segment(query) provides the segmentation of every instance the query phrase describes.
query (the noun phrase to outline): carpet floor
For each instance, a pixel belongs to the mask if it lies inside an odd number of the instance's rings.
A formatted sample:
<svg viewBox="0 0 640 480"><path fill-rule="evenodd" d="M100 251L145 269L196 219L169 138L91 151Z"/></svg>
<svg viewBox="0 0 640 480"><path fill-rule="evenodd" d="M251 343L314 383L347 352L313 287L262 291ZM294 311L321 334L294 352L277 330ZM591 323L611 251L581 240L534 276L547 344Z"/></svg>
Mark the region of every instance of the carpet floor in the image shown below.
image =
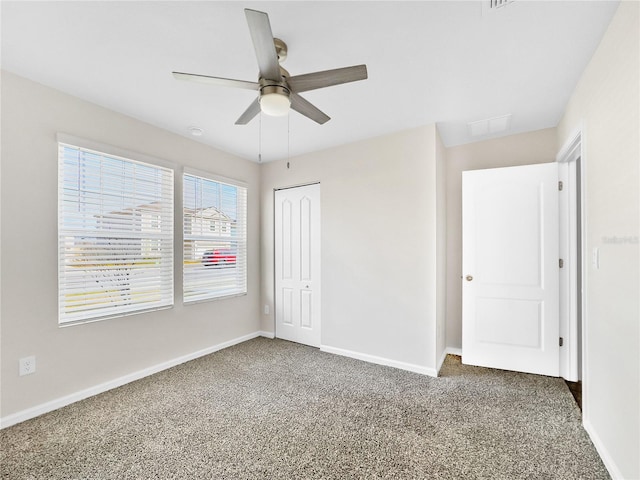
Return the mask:
<svg viewBox="0 0 640 480"><path fill-rule="evenodd" d="M582 426L580 412L565 383L560 379L462 365L458 357L448 356L438 379L337 356L295 343L257 338L187 363L0 431L1 459L0 470L2 479L481 479L606 479L610 477Z"/></svg>

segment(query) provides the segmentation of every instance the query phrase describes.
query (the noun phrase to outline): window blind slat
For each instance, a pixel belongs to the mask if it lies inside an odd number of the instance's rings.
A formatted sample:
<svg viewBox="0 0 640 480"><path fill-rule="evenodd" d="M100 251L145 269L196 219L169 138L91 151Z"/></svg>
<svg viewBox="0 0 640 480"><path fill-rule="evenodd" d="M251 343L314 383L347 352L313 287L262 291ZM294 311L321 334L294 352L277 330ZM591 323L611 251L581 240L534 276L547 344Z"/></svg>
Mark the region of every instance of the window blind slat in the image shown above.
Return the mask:
<svg viewBox="0 0 640 480"><path fill-rule="evenodd" d="M59 148L59 233L58 245L59 261L59 324L115 316L171 306L173 302L173 170L60 143Z"/></svg>

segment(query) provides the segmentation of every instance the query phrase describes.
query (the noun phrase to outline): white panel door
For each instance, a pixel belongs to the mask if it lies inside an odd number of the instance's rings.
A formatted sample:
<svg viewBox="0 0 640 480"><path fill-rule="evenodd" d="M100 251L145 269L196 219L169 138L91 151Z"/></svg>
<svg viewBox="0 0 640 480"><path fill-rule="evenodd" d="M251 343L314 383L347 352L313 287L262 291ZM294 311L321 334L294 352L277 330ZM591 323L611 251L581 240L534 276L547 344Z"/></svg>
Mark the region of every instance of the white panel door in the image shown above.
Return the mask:
<svg viewBox="0 0 640 480"><path fill-rule="evenodd" d="M276 337L317 347L320 345L320 184L305 186L275 191L275 280L276 294L275 301Z"/></svg>
<svg viewBox="0 0 640 480"><path fill-rule="evenodd" d="M543 164L463 172L463 363L473 365L555 376L559 376L559 255L558 178L557 163Z"/></svg>

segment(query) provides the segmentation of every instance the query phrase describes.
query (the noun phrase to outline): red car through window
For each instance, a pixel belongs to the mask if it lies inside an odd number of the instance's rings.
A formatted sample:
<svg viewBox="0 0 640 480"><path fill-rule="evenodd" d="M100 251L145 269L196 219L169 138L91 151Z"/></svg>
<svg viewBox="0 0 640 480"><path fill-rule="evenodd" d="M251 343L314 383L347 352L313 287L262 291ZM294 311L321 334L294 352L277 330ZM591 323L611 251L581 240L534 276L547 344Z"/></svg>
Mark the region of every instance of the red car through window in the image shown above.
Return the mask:
<svg viewBox="0 0 640 480"><path fill-rule="evenodd" d="M204 266L235 266L236 262L236 254L231 250L225 250L221 249L217 250L208 251L204 253L202 258L202 262Z"/></svg>

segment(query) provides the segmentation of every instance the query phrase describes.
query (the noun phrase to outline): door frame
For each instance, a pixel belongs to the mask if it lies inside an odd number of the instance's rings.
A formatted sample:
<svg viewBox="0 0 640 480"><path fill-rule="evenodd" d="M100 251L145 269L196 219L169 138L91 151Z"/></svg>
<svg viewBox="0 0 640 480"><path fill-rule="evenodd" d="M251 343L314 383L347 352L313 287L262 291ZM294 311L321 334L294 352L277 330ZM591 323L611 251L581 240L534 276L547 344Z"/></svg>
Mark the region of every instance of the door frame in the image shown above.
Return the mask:
<svg viewBox="0 0 640 480"><path fill-rule="evenodd" d="M586 289L585 262L586 248L586 222L585 167L583 145L583 128L581 124L570 136L557 155L555 160L559 165L559 180L563 182L563 189L560 193L559 203L560 215L560 256L565 263L560 276L560 336L563 337L566 348L561 349L560 358L560 377L570 381L577 381L585 378L586 366L585 362L586 314L586 301L584 293Z"/></svg>
<svg viewBox="0 0 640 480"><path fill-rule="evenodd" d="M278 298L276 286L276 260L277 262L276 253L276 229L277 227L275 219L276 199L276 191L286 190L296 188L314 185L321 185L321 181L312 181L308 182L273 188L272 195L273 228L272 234L273 244L272 256L273 260L272 268L273 274L273 293L272 291L273 299L273 338L278 338L277 333L277 305ZM322 318L320 313L319 325L320 333L320 339L322 336ZM322 235L322 222L320 225L320 238ZM322 264L321 257L320 259L320 270Z"/></svg>

